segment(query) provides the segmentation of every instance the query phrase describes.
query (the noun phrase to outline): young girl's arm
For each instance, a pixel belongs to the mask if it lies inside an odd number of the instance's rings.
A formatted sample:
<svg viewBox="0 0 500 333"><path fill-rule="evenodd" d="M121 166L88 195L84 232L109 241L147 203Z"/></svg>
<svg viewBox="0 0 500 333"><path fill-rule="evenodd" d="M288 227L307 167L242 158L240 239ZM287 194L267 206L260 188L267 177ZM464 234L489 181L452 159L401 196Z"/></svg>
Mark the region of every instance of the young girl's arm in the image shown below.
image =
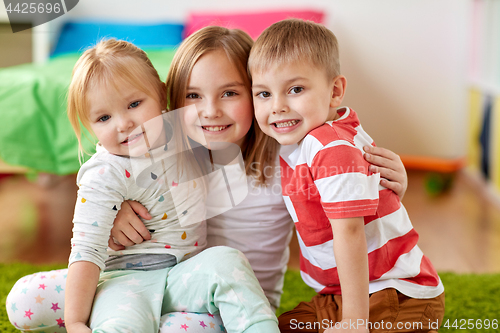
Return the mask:
<svg viewBox="0 0 500 333"><path fill-rule="evenodd" d="M65 305L64 309L66 330L70 333L91 332L90 328L87 326L99 277L99 267L91 262L83 261L79 261L71 264L68 270L65 295Z"/></svg>
<svg viewBox="0 0 500 333"><path fill-rule="evenodd" d="M337 269L339 277L342 293L342 322L345 327L339 330L345 332L368 332L366 325L369 317L369 280L368 261L366 239L364 225L364 221L362 217L354 217L356 218L333 219L329 219L331 224L334 237L333 244Z"/></svg>
<svg viewBox="0 0 500 333"><path fill-rule="evenodd" d="M108 258L107 243L112 225L118 209L127 193L126 175L124 171L128 167L127 160L105 153L98 151L91 159L82 165L77 177L77 183L79 187L73 219L73 236L71 240L71 250L65 296L65 325L69 332L91 332L86 326L90 315L93 301L99 279L100 269L104 269L106 259Z"/></svg>
<svg viewBox="0 0 500 333"><path fill-rule="evenodd" d="M408 187L408 181L406 171L399 155L385 148L369 146L365 146L364 149L366 153L364 157L368 162L372 164L370 167L370 171L374 173L380 172L381 176L380 184L385 187L395 192L399 197L401 201Z"/></svg>

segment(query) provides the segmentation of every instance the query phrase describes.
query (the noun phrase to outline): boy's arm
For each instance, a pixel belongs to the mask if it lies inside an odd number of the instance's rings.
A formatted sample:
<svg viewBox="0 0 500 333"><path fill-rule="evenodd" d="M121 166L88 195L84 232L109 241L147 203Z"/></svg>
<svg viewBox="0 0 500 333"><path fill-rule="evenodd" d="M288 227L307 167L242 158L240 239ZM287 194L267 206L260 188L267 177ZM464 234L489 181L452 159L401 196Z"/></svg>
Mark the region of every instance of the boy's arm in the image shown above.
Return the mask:
<svg viewBox="0 0 500 333"><path fill-rule="evenodd" d="M99 278L99 267L91 262L83 261L79 261L71 264L68 270L67 283L66 281L65 304L64 310L65 318L65 325L68 333L92 332L86 325L89 319L93 301Z"/></svg>
<svg viewBox="0 0 500 333"><path fill-rule="evenodd" d="M342 321L348 323L345 328L352 327L349 323L357 323L361 324L362 319L364 325L360 325L353 331L358 332L362 332L367 331L366 326L369 316L369 290L368 286L369 282L368 261L366 239L364 227L364 221L362 217L354 217L356 218L330 219L329 218L334 236L334 250L336 263L342 292Z"/></svg>

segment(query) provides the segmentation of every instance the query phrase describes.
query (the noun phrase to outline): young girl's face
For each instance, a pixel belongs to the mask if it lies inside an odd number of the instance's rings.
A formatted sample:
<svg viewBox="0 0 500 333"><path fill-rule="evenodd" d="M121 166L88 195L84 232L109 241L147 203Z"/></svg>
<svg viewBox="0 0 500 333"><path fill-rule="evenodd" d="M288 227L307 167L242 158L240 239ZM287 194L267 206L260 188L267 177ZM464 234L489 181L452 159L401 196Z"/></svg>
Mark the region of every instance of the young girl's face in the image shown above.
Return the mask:
<svg viewBox="0 0 500 333"><path fill-rule="evenodd" d="M123 156L139 156L146 152L145 134L147 137L147 145L156 141L160 136L162 128L162 121L160 116L157 121L150 121L147 126L141 126L149 120L161 115L161 106L159 98L154 98L130 84L122 83L117 86L97 84L87 92L87 96L89 107L89 115L90 127L102 146L112 154Z"/></svg>
<svg viewBox="0 0 500 333"><path fill-rule="evenodd" d="M210 149L210 142L227 142L237 144L241 146L252 124L253 118L253 107L251 93L237 68L229 59L223 50L215 50L207 53L200 57L193 68L189 79L186 96L185 105L195 105L197 108L189 108L184 117L187 128L188 135L194 140L201 143L207 143Z"/></svg>

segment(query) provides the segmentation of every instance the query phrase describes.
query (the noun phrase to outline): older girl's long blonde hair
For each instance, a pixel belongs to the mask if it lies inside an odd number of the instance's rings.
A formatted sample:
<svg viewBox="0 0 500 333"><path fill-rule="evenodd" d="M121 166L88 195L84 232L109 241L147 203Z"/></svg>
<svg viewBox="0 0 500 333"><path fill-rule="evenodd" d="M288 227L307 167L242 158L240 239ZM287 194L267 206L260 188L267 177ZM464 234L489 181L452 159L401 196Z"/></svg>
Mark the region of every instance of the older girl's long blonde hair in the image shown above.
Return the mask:
<svg viewBox="0 0 500 333"><path fill-rule="evenodd" d="M250 36L241 30L237 29L229 29L217 26L211 26L198 30L183 41L173 58L166 82L168 110L174 110L185 106L186 93L189 80L193 67L200 57L209 52L220 50L224 50L228 58L237 68L247 88L251 90L251 83L247 73L247 61L253 42ZM245 163L246 174L255 177L259 184L266 184L267 177L265 172L266 166L273 166L278 144L275 140L265 135L259 127L254 116L253 121L242 146L242 152Z"/></svg>

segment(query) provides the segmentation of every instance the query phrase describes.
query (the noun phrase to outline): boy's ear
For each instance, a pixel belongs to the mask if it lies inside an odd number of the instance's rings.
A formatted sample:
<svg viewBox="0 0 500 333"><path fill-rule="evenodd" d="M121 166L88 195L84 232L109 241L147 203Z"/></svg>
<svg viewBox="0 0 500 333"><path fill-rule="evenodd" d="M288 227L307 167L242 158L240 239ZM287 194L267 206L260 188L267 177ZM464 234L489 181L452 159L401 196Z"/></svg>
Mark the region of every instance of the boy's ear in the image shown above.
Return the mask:
<svg viewBox="0 0 500 333"><path fill-rule="evenodd" d="M330 103L330 107L334 108L339 107L342 103L345 94L347 81L346 82L346 78L342 75L337 75L333 80L333 85Z"/></svg>

